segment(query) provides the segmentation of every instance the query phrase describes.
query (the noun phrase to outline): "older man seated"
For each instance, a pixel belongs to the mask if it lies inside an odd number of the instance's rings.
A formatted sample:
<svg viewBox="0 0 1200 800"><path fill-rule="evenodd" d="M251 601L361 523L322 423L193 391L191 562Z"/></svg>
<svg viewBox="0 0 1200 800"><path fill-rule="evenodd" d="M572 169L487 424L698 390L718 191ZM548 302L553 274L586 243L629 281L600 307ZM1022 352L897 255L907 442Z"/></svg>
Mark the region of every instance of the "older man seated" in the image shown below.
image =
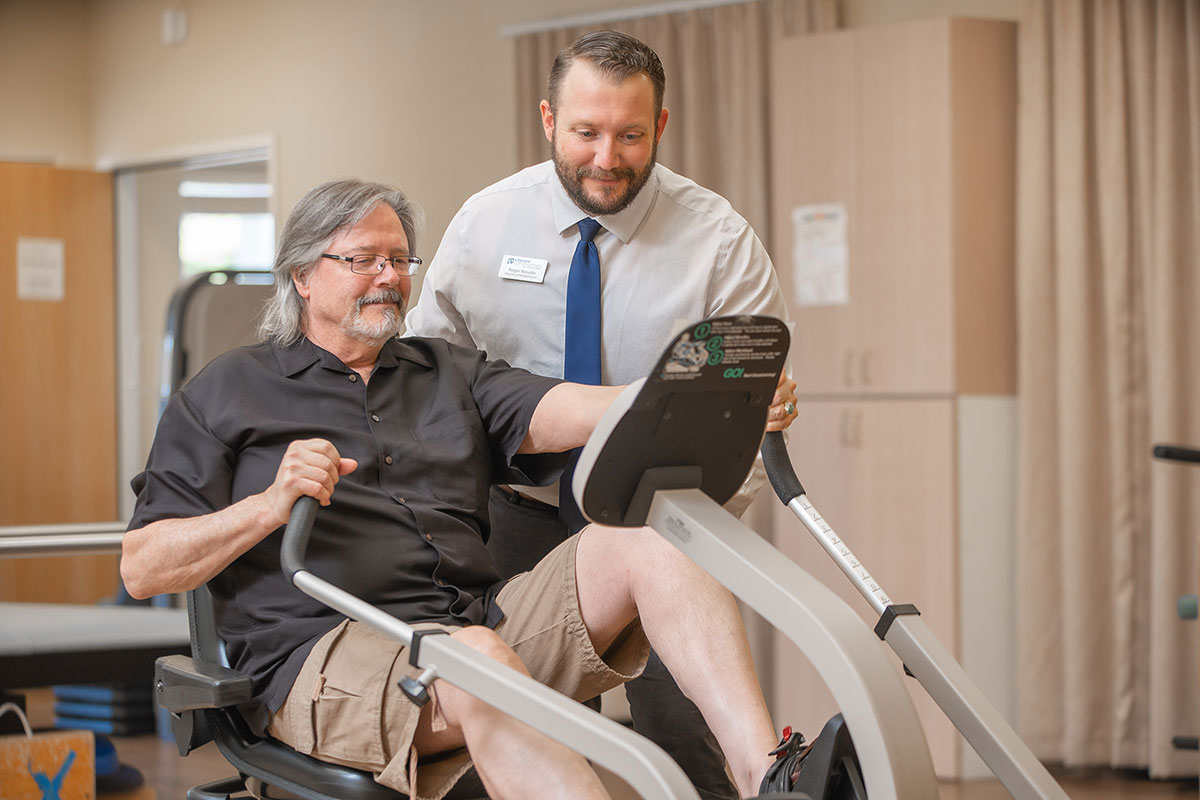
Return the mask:
<svg viewBox="0 0 1200 800"><path fill-rule="evenodd" d="M279 539L294 501L306 494L323 505L308 549L311 570L408 622L444 629L460 641L577 699L588 699L639 674L651 644L712 727L742 795L753 795L769 766L775 740L736 605L727 591L653 531L587 526L527 572L502 582L486 550L488 490L492 482L547 483L555 478L561 459L551 455L581 445L619 388L584 386L543 378L437 339L397 339L419 259L414 254L418 213L401 192L385 185L349 180L319 185L300 201L285 224L274 266L277 287L260 327L266 341L221 355L169 400L144 471L132 481L139 499L123 547L122 577L134 597L189 590L208 582L232 665L253 676L254 700L244 711L251 726L320 759L369 770L378 781L419 798L441 798L473 761L493 798L605 797L601 782L580 755L441 680L432 685L434 701L419 709L396 688L397 679L412 672L405 648L296 591L279 570Z"/></svg>

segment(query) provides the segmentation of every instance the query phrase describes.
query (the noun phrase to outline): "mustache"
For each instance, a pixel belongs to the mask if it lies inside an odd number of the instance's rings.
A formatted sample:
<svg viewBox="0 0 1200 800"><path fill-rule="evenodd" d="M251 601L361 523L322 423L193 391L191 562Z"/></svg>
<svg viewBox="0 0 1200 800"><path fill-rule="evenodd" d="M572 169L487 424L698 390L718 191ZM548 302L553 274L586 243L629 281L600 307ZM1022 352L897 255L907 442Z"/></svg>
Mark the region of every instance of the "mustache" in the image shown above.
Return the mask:
<svg viewBox="0 0 1200 800"><path fill-rule="evenodd" d="M398 306L403 306L403 299L401 295L398 291L390 289L382 289L380 291L360 297L356 301L356 306L360 311L365 305L380 303L392 303Z"/></svg>
<svg viewBox="0 0 1200 800"><path fill-rule="evenodd" d="M635 177L636 173L634 169L628 167L609 170L605 170L588 167L581 167L576 170L576 179L587 178L605 180L624 179L631 180Z"/></svg>

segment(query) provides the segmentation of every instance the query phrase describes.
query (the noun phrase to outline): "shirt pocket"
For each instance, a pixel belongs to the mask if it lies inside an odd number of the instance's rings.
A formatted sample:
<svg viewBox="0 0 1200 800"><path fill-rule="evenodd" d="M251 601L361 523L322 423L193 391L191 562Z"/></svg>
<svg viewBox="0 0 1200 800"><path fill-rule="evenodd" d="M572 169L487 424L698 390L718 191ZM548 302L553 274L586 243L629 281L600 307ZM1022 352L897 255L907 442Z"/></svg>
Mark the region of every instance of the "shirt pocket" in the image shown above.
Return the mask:
<svg viewBox="0 0 1200 800"><path fill-rule="evenodd" d="M475 513L486 507L487 490L490 483L491 461L490 449L478 411L471 409L454 412L413 432L419 447L423 450L428 467L423 476L425 484L430 495L459 509Z"/></svg>

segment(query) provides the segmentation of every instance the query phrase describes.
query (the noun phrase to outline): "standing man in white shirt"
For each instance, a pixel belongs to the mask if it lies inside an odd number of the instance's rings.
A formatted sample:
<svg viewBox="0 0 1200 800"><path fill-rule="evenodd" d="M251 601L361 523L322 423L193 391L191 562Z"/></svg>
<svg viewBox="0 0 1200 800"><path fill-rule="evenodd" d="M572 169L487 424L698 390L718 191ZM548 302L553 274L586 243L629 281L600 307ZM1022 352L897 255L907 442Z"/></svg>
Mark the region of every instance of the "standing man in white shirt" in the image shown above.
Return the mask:
<svg viewBox="0 0 1200 800"><path fill-rule="evenodd" d="M752 228L722 197L656 163L657 148L669 116L662 104L665 78L660 60L651 48L634 38L611 30L586 34L556 56L540 111L554 158L495 183L467 200L448 227L408 321L409 333L470 346L538 374L588 383L625 384L650 372L663 348L683 325L708 317L741 313L789 318L770 258ZM736 798L714 740L696 708L680 691L654 656L644 675L626 687L635 729L661 746L680 763L705 799ZM490 498L491 534L488 546L503 576L529 569L583 521L566 501L560 514L557 488L494 487ZM795 415L795 382L784 378L769 415L768 429L786 428ZM740 515L763 480L759 471L729 506ZM576 289L585 280L592 288Z"/></svg>

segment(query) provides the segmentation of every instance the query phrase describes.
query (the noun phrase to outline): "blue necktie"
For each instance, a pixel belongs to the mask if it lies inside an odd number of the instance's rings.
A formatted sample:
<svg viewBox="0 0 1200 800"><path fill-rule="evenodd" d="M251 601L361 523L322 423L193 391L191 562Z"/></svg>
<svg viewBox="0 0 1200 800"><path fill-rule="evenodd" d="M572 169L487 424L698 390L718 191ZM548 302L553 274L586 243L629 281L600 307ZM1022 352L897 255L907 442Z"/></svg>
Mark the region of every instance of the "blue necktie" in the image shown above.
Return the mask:
<svg viewBox="0 0 1200 800"><path fill-rule="evenodd" d="M574 254L568 278L564 351L564 377L567 381L595 385L601 384L601 287L598 251L593 239L601 226L594 218L584 218L578 224L580 239ZM576 449L570 453L567 465L560 480L559 505L559 517L572 533L581 529L587 522L574 500L570 487L580 450Z"/></svg>
<svg viewBox="0 0 1200 800"><path fill-rule="evenodd" d="M594 218L584 218L578 224L580 239L575 251L568 276L564 352L564 378L572 382L596 385L601 384L601 284L598 251L593 239L601 226Z"/></svg>

